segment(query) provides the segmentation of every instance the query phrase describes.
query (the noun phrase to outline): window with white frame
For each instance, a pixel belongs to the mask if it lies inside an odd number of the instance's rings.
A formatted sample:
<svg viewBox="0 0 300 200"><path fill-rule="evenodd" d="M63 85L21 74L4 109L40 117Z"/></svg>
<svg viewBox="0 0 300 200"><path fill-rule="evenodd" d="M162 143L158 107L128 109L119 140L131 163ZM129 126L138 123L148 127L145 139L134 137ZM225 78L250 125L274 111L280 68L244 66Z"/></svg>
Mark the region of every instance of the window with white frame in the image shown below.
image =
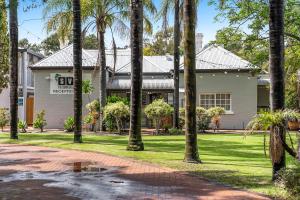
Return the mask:
<svg viewBox="0 0 300 200"><path fill-rule="evenodd" d="M225 111L231 111L231 94L229 93L212 93L208 94L200 94L200 106L204 108L208 109L212 107L221 107L225 109Z"/></svg>

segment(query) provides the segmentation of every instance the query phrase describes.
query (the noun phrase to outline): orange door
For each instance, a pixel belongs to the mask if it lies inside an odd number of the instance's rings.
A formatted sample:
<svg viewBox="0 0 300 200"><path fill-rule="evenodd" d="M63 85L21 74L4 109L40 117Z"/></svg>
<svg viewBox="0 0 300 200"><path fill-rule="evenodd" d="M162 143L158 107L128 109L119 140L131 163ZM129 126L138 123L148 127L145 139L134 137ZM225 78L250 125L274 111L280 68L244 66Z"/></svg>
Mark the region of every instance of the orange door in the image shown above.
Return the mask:
<svg viewBox="0 0 300 200"><path fill-rule="evenodd" d="M26 106L26 121L28 125L32 125L33 123L33 115L34 103L34 99L33 97L29 97L28 99L27 97Z"/></svg>

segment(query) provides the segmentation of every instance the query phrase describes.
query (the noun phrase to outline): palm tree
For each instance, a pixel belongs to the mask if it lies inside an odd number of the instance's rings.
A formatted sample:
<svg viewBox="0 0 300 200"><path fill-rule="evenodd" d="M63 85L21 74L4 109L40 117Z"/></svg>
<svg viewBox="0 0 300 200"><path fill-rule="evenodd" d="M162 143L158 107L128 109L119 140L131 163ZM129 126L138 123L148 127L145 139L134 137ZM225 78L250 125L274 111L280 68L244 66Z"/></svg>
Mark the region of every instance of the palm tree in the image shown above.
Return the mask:
<svg viewBox="0 0 300 200"><path fill-rule="evenodd" d="M174 83L173 104L174 108L173 121L173 127L175 128L179 128L179 76L180 54L180 43L181 39L180 35L181 31L181 24L183 17L183 1L181 0L163 0L162 3L161 8L158 14L158 18L162 18L163 25L163 29L166 31L168 27L168 16L171 10L174 10L174 28L173 26L174 32ZM199 5L200 0L195 0L195 5Z"/></svg>
<svg viewBox="0 0 300 200"><path fill-rule="evenodd" d="M81 9L80 0L73 0L73 62L74 66L73 70L74 76L74 120L75 124L74 131L74 142L77 143L82 143L82 51L81 30Z"/></svg>
<svg viewBox="0 0 300 200"><path fill-rule="evenodd" d="M174 17L174 87L173 104L174 108L173 121L173 127L178 129L179 127L179 74L180 56L180 52L179 48L180 44L180 19L179 15L180 9L180 4L179 0L174 0L174 8L175 12Z"/></svg>
<svg viewBox="0 0 300 200"><path fill-rule="evenodd" d="M126 24L125 21L129 20L130 13L128 0L81 0L82 4L82 20L86 23L86 27L84 28L84 32L91 28L96 28L99 44L98 48L99 52L99 58L100 88L99 94L100 107L103 108L106 104L106 65L105 42L105 34L108 29L111 32L113 41L113 47L116 51L116 46L113 31L117 32L121 37L126 37L129 32L129 28ZM70 32L70 26L71 20L69 20L72 15L70 11L70 0L49 0L45 10L45 17L51 16L47 23L50 31L58 31L59 36L63 38L68 35L66 32ZM153 0L146 0L144 3L144 8L148 13L152 14L156 13L156 9L152 1ZM144 13L143 18L145 25L145 31L148 33L152 33L152 26L151 21L148 15ZM102 130L102 114L100 117L100 127ZM53 11L57 11L57 9L61 11L52 16Z"/></svg>
<svg viewBox="0 0 300 200"><path fill-rule="evenodd" d="M11 125L10 132L10 138L13 139L18 139L18 126L17 128L18 120L18 18L17 13L18 1L16 0L10 0L9 3L9 23L10 33L9 31L10 37L10 68L11 66L10 73L10 127Z"/></svg>
<svg viewBox="0 0 300 200"><path fill-rule="evenodd" d="M184 52L184 72L185 94L185 129L186 127L185 133L186 137L185 154L185 162L197 163L201 162L199 157L198 150L197 142L196 119L196 72L195 68L196 64L195 57L195 28L196 16L195 18L196 13L195 0L184 0Z"/></svg>
<svg viewBox="0 0 300 200"><path fill-rule="evenodd" d="M141 130L141 115L142 110L141 106L142 96L142 84L143 62L143 0L131 0L131 61L132 65L131 72L131 107L129 139L127 150L140 151L144 150L144 146L142 141Z"/></svg>
<svg viewBox="0 0 300 200"><path fill-rule="evenodd" d="M270 12L269 13L269 31L270 49L269 56L270 64L269 69L271 81L270 95L271 97L271 109L273 112L278 111L284 109L284 98L285 94L284 77L284 0L270 0L269 5ZM277 155L272 157L273 171L273 175L272 179L275 180L279 177L277 175L279 170L285 168L285 151L282 143L276 143L276 141L281 141L285 142L286 134L283 126L276 130L272 127L270 143L270 150L272 155Z"/></svg>

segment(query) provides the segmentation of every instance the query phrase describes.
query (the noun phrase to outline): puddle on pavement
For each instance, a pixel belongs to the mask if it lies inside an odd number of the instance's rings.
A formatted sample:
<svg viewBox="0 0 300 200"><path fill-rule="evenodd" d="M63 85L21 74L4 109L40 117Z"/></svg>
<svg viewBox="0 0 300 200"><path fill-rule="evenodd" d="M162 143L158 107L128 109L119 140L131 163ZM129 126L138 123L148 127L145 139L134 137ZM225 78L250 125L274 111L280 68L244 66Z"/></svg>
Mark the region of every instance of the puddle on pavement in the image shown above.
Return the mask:
<svg viewBox="0 0 300 200"><path fill-rule="evenodd" d="M72 163L66 163L64 164L71 167L68 171L44 173L40 172L19 172L15 173L5 176L0 177L2 183L20 181L34 180L47 181L44 185L45 187L58 188L63 189L67 191L67 195L73 197L81 199L85 199L94 200L103 199L107 200L120 198L127 197L134 194L134 197L139 197L144 194L138 194L137 188L143 188L146 190L148 186L142 184L143 183L130 180L117 176L117 171L120 169L116 167L105 167L97 165L97 163L89 162L76 162ZM166 191L167 189L160 186L157 190L161 190Z"/></svg>

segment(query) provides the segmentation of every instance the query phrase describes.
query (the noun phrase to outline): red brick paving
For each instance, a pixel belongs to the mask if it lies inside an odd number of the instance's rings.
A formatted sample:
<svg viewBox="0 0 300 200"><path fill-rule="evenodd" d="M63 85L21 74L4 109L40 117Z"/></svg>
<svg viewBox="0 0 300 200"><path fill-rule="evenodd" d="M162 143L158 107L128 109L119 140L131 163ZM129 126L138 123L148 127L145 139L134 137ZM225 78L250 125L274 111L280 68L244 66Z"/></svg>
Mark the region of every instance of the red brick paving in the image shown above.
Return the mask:
<svg viewBox="0 0 300 200"><path fill-rule="evenodd" d="M27 146L4 144L0 144L0 199L25 199L26 194L29 200L40 199L75 199L76 195L72 197L71 193L66 187L65 189L53 187L41 187L48 181L42 180L29 180L6 183L1 183L1 178L6 175L13 174L17 172L39 172L43 173L58 172L70 172L82 162L82 168L86 167L90 164L109 169L114 169L111 175L103 179L100 178L95 181L103 181L102 195L98 195L96 199L173 199L171 200L179 199L230 200L268 199L269 198L254 193L238 190L208 182L198 177L191 176L169 168L161 167L132 160L98 153L85 152L32 146ZM78 197L82 199L90 199L92 194L80 194Z"/></svg>

